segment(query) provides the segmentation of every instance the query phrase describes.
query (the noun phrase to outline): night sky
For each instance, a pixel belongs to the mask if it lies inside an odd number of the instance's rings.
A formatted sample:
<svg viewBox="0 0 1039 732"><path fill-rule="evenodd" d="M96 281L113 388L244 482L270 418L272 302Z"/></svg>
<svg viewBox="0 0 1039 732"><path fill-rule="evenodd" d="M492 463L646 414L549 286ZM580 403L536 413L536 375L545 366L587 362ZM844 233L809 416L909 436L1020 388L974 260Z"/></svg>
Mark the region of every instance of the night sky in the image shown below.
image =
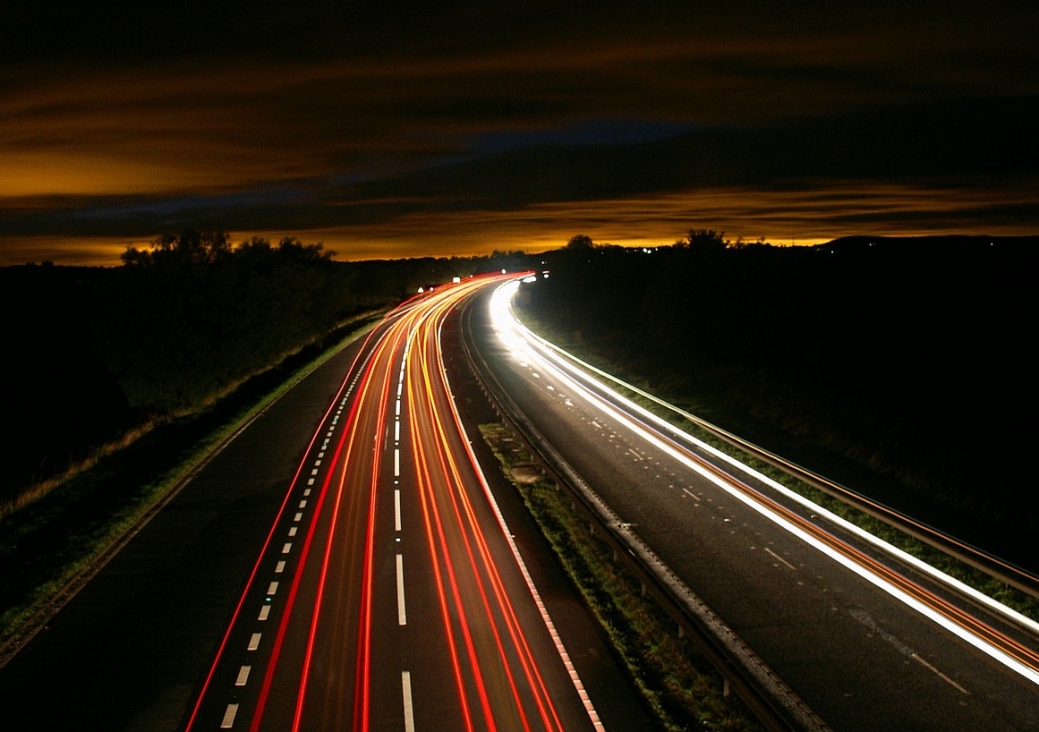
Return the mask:
<svg viewBox="0 0 1039 732"><path fill-rule="evenodd" d="M127 245L145 246L159 233L191 228L228 230L236 241L255 235L323 243L342 259L479 254L511 249L537 250L561 246L575 233L621 245L672 243L692 227L724 230L728 238L779 244L823 242L847 234L1039 234L1039 2L703 2L671 0L628 2L292 2L230 3L223 0L169 4L12 2L0 8L0 263L116 264Z"/></svg>

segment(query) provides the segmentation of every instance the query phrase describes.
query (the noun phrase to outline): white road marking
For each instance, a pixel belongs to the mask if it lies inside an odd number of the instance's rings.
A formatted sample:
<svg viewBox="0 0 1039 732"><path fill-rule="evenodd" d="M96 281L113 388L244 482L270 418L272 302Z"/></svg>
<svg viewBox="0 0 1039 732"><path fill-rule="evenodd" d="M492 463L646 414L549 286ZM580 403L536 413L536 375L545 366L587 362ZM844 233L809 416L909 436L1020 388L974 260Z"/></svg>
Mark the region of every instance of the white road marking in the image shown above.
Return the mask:
<svg viewBox="0 0 1039 732"><path fill-rule="evenodd" d="M292 545L292 543L291 542L287 542L283 545L282 554L286 554L290 553Z"/></svg>
<svg viewBox="0 0 1039 732"><path fill-rule="evenodd" d="M304 498L304 500L301 500L299 506L300 509L305 508L307 504L307 502Z"/></svg>
<svg viewBox="0 0 1039 732"><path fill-rule="evenodd" d="M933 673L965 695L970 695L970 693L963 687L914 652L911 657Z"/></svg>
<svg viewBox="0 0 1039 732"><path fill-rule="evenodd" d="M410 672L402 671L402 686L404 713L405 732L415 732L414 712L412 702L412 696Z"/></svg>
<svg viewBox="0 0 1039 732"><path fill-rule="evenodd" d="M269 585L267 592L267 594L272 596L276 594L278 589L279 583L278 581L272 581Z"/></svg>
<svg viewBox="0 0 1039 732"><path fill-rule="evenodd" d="M221 729L232 729L238 709L239 704L233 703L228 705L220 726Z"/></svg>
<svg viewBox="0 0 1039 732"><path fill-rule="evenodd" d="M402 626L407 624L405 604L405 600L403 574L403 559L401 554L396 554L397 597L398 603L398 624Z"/></svg>
<svg viewBox="0 0 1039 732"><path fill-rule="evenodd" d="M768 547L764 547L765 551L777 560L781 562L792 570L796 570L797 568Z"/></svg>
<svg viewBox="0 0 1039 732"><path fill-rule="evenodd" d="M400 438L400 424L399 420L395 422L395 442L399 442Z"/></svg>
<svg viewBox="0 0 1039 732"><path fill-rule="evenodd" d="M302 514L301 512L297 512L294 516L293 522L299 522L302 518Z"/></svg>
<svg viewBox="0 0 1039 732"><path fill-rule="evenodd" d="M283 573L286 565L286 561L279 561L276 566L275 571L277 573Z"/></svg>
<svg viewBox="0 0 1039 732"><path fill-rule="evenodd" d="M258 621L263 621L267 620L270 612L271 606L266 604L261 607L258 617Z"/></svg>
<svg viewBox="0 0 1039 732"><path fill-rule="evenodd" d="M402 529L401 512L400 493L400 489L395 489L394 494L395 527L395 531L400 532Z"/></svg>
<svg viewBox="0 0 1039 732"><path fill-rule="evenodd" d="M251 666L243 665L241 667L236 680L235 685L240 687L246 685L251 670Z"/></svg>
<svg viewBox="0 0 1039 732"><path fill-rule="evenodd" d="M400 462L399 449L394 449L394 473L395 477L399 477L400 473Z"/></svg>
<svg viewBox="0 0 1039 732"><path fill-rule="evenodd" d="M293 526L289 528L288 536L293 537L296 535L297 531L297 527Z"/></svg>
<svg viewBox="0 0 1039 732"><path fill-rule="evenodd" d="M247 648L248 651L254 651L258 648L262 634L258 632L252 634L249 642Z"/></svg>
<svg viewBox="0 0 1039 732"><path fill-rule="evenodd" d="M695 494L687 489L683 487L683 491L688 495L696 500L696 501L701 502L701 501L700 497Z"/></svg>

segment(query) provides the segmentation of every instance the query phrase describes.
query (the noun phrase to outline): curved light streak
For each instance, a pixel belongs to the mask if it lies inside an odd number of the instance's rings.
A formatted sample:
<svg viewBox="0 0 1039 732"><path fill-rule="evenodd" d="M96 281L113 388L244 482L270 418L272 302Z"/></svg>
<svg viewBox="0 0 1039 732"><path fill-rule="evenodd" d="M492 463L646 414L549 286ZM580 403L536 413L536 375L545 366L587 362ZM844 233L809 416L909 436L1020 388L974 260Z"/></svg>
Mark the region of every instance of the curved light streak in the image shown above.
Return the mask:
<svg viewBox="0 0 1039 732"><path fill-rule="evenodd" d="M927 597L950 613L953 607L905 579L902 586L911 586L917 590L913 595L877 573L878 562L872 569L864 566L866 557L835 538L828 544L777 512L778 504L764 505L763 497L749 489L754 496L736 488L732 477L723 478L656 433L652 432L618 408L587 388L582 382L589 378L557 354L565 352L532 333L515 318L510 302L520 286L517 281L498 287L491 300L491 319L502 342L520 361L533 363L566 385L590 405L608 415L651 444L704 477L755 511L978 650L1034 684L1039 685L1039 655L975 619L963 617L957 622L919 597ZM1027 618L840 518L746 466L702 443L686 433L681 434L720 458L760 480L895 557L909 563L948 585L973 597L1026 627L1035 629L1039 626ZM596 381L596 388L609 392L611 398L632 412L670 431L681 431ZM984 634L1018 650L1030 659L1027 664L960 623L970 624Z"/></svg>

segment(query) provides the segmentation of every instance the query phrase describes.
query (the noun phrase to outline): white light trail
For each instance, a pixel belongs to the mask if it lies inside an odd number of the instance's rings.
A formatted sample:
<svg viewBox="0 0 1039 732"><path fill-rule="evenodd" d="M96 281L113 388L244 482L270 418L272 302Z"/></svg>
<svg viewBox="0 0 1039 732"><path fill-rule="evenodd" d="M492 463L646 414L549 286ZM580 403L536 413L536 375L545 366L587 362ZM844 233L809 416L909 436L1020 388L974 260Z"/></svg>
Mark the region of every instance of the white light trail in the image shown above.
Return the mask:
<svg viewBox="0 0 1039 732"><path fill-rule="evenodd" d="M501 341L520 363L532 365L561 382L574 394L596 409L606 414L645 440L798 538L969 644L1039 686L1039 671L1024 664L818 539L812 536L708 470L671 444L586 387L591 378L572 363L576 362L601 373L605 373L587 365L531 332L516 319L510 304L520 284L512 281L496 289L490 304L492 324ZM598 382L596 388L610 393L611 399L623 405L624 409L668 431L678 433L706 451L769 486L894 557L909 564L1021 625L1039 633L1039 624L837 516L725 454L696 439Z"/></svg>

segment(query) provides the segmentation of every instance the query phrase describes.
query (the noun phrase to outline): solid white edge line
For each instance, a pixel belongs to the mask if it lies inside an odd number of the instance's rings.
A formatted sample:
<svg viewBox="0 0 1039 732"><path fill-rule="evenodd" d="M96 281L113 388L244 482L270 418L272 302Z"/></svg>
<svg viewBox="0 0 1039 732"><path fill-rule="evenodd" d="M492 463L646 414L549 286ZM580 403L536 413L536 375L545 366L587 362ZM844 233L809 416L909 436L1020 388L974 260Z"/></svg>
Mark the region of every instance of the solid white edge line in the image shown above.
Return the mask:
<svg viewBox="0 0 1039 732"><path fill-rule="evenodd" d="M575 689L595 730L602 732L606 730L560 637L527 568L503 515L492 493L488 482L480 466L467 433L462 423L452 394L448 402L458 430L463 438L464 445L482 488L493 512L497 519L505 539L512 552L524 580ZM444 378L450 394L450 384L445 371ZM438 328L438 342L441 335Z"/></svg>

